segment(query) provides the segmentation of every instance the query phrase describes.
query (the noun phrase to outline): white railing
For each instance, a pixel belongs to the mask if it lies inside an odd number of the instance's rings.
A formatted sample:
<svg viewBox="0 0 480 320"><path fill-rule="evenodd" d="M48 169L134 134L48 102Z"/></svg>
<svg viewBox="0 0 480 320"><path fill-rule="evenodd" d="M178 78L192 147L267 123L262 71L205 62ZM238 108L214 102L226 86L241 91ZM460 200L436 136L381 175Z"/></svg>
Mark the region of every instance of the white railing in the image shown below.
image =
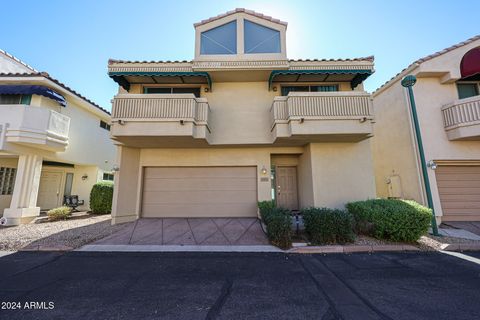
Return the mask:
<svg viewBox="0 0 480 320"><path fill-rule="evenodd" d="M298 118L311 119L352 119L373 118L372 102L371 95L365 92L358 92L352 91L350 92L292 92L287 96L275 97L270 112L274 122L285 121Z"/></svg>
<svg viewBox="0 0 480 320"><path fill-rule="evenodd" d="M461 99L456 101L452 103L446 105L442 107L442 111L445 129L455 128L461 126L466 126L478 123L480 124L480 96L470 97L472 98Z"/></svg>
<svg viewBox="0 0 480 320"><path fill-rule="evenodd" d="M181 119L186 120L190 119L196 122L207 122L210 109L206 98L197 98L190 94L119 94L113 99L112 114L112 120L132 120L141 121L164 120L174 120Z"/></svg>

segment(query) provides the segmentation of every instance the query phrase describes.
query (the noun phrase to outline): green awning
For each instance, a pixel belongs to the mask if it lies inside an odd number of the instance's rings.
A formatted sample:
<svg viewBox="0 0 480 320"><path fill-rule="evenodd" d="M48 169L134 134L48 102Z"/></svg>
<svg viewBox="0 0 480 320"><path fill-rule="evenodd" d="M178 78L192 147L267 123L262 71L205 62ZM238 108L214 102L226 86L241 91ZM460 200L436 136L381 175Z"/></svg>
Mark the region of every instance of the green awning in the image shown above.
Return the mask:
<svg viewBox="0 0 480 320"><path fill-rule="evenodd" d="M360 84L373 73L373 70L341 70L335 69L337 70L275 70L271 72L269 79L269 89L271 89L273 83L276 82L350 82L353 90L358 84Z"/></svg>
<svg viewBox="0 0 480 320"><path fill-rule="evenodd" d="M110 77L127 91L129 90L131 84L170 84L174 83L185 84L207 84L211 91L212 83L210 76L207 72L130 72L109 72Z"/></svg>

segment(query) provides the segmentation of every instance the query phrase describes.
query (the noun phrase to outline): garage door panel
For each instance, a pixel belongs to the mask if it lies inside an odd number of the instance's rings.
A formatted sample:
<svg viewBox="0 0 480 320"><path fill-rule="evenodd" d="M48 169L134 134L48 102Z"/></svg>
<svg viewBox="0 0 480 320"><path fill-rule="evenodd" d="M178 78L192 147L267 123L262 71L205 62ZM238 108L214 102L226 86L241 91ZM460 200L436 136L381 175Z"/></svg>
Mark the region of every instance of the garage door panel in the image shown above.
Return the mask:
<svg viewBox="0 0 480 320"><path fill-rule="evenodd" d="M161 213L161 217L252 217L251 212L256 212L257 208L256 205L250 204L205 204L200 207L196 207L189 204L184 204L170 205L166 204L162 205L145 205L144 210L143 217L150 218L159 217L159 213Z"/></svg>
<svg viewBox="0 0 480 320"><path fill-rule="evenodd" d="M180 179L164 178L166 179L158 178L150 179L152 178L145 179L144 184L146 190L153 191L173 191L204 190L251 190L256 191L256 186L252 184L252 178L235 178L235 182L233 184L231 178L219 178L197 179L192 179L184 178Z"/></svg>
<svg viewBox="0 0 480 320"><path fill-rule="evenodd" d="M439 166L436 171L436 178L443 214L442 220L447 221L457 221L480 220L480 166Z"/></svg>
<svg viewBox="0 0 480 320"><path fill-rule="evenodd" d="M256 170L252 167L147 167L145 170L145 176L149 178L171 178L175 179L186 178L214 178L218 177L231 178L243 177L247 178L256 178Z"/></svg>
<svg viewBox="0 0 480 320"><path fill-rule="evenodd" d="M256 167L147 167L144 171L144 180L142 202L142 216L147 217L253 217L257 215L257 190Z"/></svg>
<svg viewBox="0 0 480 320"><path fill-rule="evenodd" d="M152 192L148 191L144 192L144 202L150 204L182 204L186 202L193 205L213 203L233 204L238 203L244 203L256 197L256 191L205 191L195 190L193 191L162 191L160 196L158 192Z"/></svg>

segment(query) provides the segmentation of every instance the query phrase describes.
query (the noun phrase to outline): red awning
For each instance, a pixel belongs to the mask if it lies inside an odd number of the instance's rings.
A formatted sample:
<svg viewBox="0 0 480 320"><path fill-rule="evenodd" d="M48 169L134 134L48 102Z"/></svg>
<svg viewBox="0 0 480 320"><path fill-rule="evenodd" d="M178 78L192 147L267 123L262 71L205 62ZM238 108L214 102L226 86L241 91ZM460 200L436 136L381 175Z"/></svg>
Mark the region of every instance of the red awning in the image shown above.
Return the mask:
<svg viewBox="0 0 480 320"><path fill-rule="evenodd" d="M460 65L460 69L462 78L466 78L471 77L476 75L480 75L480 47L479 47L472 49L466 53L463 57Z"/></svg>

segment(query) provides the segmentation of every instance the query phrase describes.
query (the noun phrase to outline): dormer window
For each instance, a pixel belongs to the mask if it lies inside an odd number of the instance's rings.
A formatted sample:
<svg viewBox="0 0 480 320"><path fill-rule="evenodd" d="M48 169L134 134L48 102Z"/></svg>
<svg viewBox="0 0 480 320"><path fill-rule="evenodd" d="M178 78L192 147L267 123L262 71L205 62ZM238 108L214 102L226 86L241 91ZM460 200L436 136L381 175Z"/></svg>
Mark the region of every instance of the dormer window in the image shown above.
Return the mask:
<svg viewBox="0 0 480 320"><path fill-rule="evenodd" d="M225 24L201 33L201 44L200 53L205 55L228 54L237 54L237 25L236 20L230 22Z"/></svg>
<svg viewBox="0 0 480 320"><path fill-rule="evenodd" d="M281 48L280 31L272 29L250 21L248 20L244 20L244 49L246 54L265 53L281 53Z"/></svg>

